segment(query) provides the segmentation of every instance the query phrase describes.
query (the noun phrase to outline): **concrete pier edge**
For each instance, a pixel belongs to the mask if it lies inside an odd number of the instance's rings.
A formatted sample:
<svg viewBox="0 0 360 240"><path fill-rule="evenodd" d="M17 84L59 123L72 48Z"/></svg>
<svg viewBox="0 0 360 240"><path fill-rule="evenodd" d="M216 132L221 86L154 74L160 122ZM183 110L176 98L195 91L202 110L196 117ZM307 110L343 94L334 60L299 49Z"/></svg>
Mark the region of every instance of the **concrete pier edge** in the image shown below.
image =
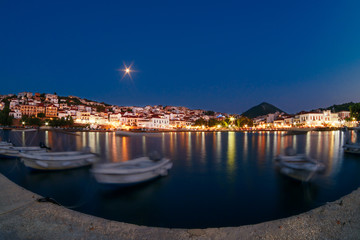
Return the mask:
<svg viewBox="0 0 360 240"><path fill-rule="evenodd" d="M277 220L247 226L198 229L173 229L141 226L108 220L74 211L52 203L44 202L40 203L36 200L42 197L19 186L0 174L0 239L108 239L360 239L360 188L345 196L340 199L299 215Z"/></svg>

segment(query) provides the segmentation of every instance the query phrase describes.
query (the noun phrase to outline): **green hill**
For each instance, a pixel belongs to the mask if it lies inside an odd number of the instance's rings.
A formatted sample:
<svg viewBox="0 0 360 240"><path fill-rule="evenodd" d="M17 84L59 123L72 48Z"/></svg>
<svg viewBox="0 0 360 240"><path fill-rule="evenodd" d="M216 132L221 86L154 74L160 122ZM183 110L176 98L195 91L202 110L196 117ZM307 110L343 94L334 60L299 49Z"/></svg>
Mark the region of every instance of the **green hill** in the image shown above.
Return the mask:
<svg viewBox="0 0 360 240"><path fill-rule="evenodd" d="M348 102L350 103L339 104L335 104L329 107L325 108L318 108L321 110L331 110L332 112L349 111L350 111L350 106L354 105L356 103L352 102Z"/></svg>
<svg viewBox="0 0 360 240"><path fill-rule="evenodd" d="M284 112L284 111L276 107L271 104L264 102L260 104L251 108L243 113L241 114L244 116L250 118L255 118L259 116L265 115L271 113L280 112Z"/></svg>

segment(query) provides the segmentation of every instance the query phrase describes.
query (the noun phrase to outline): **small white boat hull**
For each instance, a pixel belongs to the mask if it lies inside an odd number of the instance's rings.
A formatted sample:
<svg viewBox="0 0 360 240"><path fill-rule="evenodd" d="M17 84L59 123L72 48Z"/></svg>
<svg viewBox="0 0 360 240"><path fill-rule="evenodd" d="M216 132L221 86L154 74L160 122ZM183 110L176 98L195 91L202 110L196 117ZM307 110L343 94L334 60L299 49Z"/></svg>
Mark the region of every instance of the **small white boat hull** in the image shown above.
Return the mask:
<svg viewBox="0 0 360 240"><path fill-rule="evenodd" d="M34 132L38 131L38 129L30 128L26 129L13 129L10 131L17 132Z"/></svg>
<svg viewBox="0 0 360 240"><path fill-rule="evenodd" d="M157 162L154 162L152 166L146 168L132 169L125 169L129 165L128 163L134 162L136 165L136 162L146 161L145 159L150 162L149 158L139 158L122 163L106 164L96 166L91 170L96 179L99 183L106 184L110 184L123 186L128 185L132 185L148 181L161 176L167 176L168 172L172 167L172 162L168 159L164 158Z"/></svg>
<svg viewBox="0 0 360 240"><path fill-rule="evenodd" d="M23 153L35 153L33 154L40 153L45 153L47 150L43 148L37 147L15 147L10 145L8 146L0 146L0 155L7 157L21 157L19 156Z"/></svg>
<svg viewBox="0 0 360 240"><path fill-rule="evenodd" d="M311 180L316 174L324 169L324 165L316 161L309 158L304 155L298 154L299 155L289 156L280 155L275 158L276 165L280 172L285 175L296 180L307 182Z"/></svg>
<svg viewBox="0 0 360 240"><path fill-rule="evenodd" d="M115 134L116 136L129 137L143 136L148 137L161 137L162 135L162 133L158 132L141 132L125 131L119 131L121 130L115 132Z"/></svg>
<svg viewBox="0 0 360 240"><path fill-rule="evenodd" d="M94 164L97 160L97 156L91 153L73 152L47 152L49 153L31 154L21 154L21 159L25 166L33 169L40 170L63 170L77 168L87 166Z"/></svg>
<svg viewBox="0 0 360 240"><path fill-rule="evenodd" d="M0 143L0 147L8 147L13 146L13 144L9 142L1 141Z"/></svg>
<svg viewBox="0 0 360 240"><path fill-rule="evenodd" d="M360 154L360 144L346 144L342 147L344 148L344 152L349 153L356 154Z"/></svg>

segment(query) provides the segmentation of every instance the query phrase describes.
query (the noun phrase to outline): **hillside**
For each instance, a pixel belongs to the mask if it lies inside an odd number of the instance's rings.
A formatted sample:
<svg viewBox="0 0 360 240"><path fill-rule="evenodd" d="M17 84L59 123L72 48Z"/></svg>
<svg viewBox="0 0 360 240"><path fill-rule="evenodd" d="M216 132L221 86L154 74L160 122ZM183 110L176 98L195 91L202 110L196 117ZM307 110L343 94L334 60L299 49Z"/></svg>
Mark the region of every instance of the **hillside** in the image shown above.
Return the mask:
<svg viewBox="0 0 360 240"><path fill-rule="evenodd" d="M246 117L253 118L271 113L280 112L284 112L284 111L276 107L271 104L264 102L260 104L251 108L243 113L241 114Z"/></svg>
<svg viewBox="0 0 360 240"><path fill-rule="evenodd" d="M349 111L350 111L350 106L356 103L352 102L348 102L350 103L339 104L335 104L329 107L325 108L318 108L321 110L331 110L332 112Z"/></svg>

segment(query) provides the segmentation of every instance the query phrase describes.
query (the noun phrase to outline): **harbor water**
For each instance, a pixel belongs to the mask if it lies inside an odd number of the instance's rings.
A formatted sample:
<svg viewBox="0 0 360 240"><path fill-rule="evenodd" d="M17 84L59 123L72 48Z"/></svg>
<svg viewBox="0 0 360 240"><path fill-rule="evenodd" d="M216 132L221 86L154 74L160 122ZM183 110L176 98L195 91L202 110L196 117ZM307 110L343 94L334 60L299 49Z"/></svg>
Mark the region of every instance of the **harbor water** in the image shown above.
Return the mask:
<svg viewBox="0 0 360 240"><path fill-rule="evenodd" d="M101 162L121 162L148 155L151 151L156 151L173 160L173 167L167 176L136 186L125 188L109 188L98 185L88 168L49 172L31 171L24 166L19 159L0 158L0 172L17 184L40 195L53 198L62 205L74 210L108 219L141 225L177 228L199 228L237 226L262 222L286 217L301 213L338 199L356 189L360 186L360 156L345 154L342 148L344 141L344 133L340 131L309 132L303 135L286 135L283 131L241 132L184 132L164 133L155 137L120 137L111 132L80 132L75 135L57 131L21 132L4 131L1 138L6 140L10 139L16 145L37 146L41 140L54 151L79 150L88 146L94 152L99 153ZM274 156L283 153L287 146L291 146L299 153L303 153L322 162L325 166L325 171L314 178L312 182L304 183L293 180L279 173L275 168ZM355 132L351 132L352 141L357 141Z"/></svg>

